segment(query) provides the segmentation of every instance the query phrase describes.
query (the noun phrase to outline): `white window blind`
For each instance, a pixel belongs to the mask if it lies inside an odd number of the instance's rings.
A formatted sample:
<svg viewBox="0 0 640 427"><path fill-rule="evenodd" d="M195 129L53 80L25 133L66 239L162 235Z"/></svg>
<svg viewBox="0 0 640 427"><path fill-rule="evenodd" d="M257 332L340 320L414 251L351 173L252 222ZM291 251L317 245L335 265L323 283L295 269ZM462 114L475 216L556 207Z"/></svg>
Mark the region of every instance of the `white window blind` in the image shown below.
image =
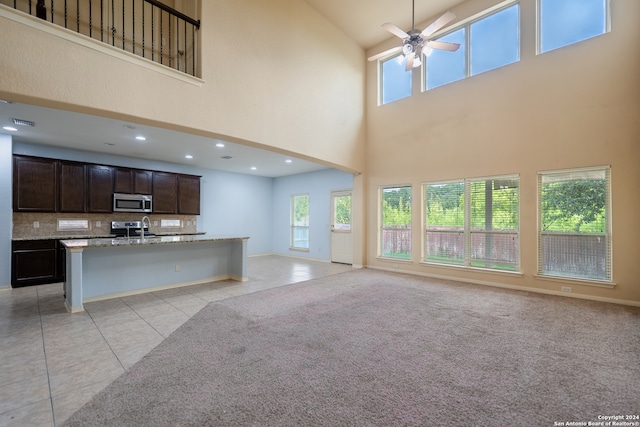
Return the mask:
<svg viewBox="0 0 640 427"><path fill-rule="evenodd" d="M411 259L412 235L411 227L412 205L411 186L403 186L401 187L393 187L381 188L381 197L380 210L381 214L380 243L379 256L386 257L404 259Z"/></svg>
<svg viewBox="0 0 640 427"><path fill-rule="evenodd" d="M426 202L425 229L426 234L424 252L424 257L426 261L464 265L465 257L465 185L464 180L455 182L425 184L425 198Z"/></svg>
<svg viewBox="0 0 640 427"><path fill-rule="evenodd" d="M490 179L469 182L470 194L470 236L469 240L470 252L470 265L475 267L490 268L505 270L517 270L519 265L519 240L518 236L519 224L519 180L515 178Z"/></svg>
<svg viewBox="0 0 640 427"><path fill-rule="evenodd" d="M309 194L291 195L291 248L296 249L309 249Z"/></svg>
<svg viewBox="0 0 640 427"><path fill-rule="evenodd" d="M425 242L423 259L427 262L450 264L481 268L515 271L519 270L519 177L516 175L424 184L425 210Z"/></svg>
<svg viewBox="0 0 640 427"><path fill-rule="evenodd" d="M612 281L611 264L610 199L610 167L605 167L543 172L538 173L539 226L538 245L538 274L543 275L603 281Z"/></svg>

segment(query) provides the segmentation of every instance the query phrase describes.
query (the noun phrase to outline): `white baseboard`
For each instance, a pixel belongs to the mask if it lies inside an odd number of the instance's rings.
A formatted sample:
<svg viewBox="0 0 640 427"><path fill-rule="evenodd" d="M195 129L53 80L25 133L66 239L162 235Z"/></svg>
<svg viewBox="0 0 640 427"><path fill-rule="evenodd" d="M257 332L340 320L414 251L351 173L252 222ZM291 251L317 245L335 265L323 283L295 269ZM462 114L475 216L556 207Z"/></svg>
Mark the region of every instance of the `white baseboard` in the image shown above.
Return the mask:
<svg viewBox="0 0 640 427"><path fill-rule="evenodd" d="M464 279L450 276L401 270L375 266L367 266L366 268L391 272L427 277L464 283L468 283L501 288L536 293L552 295L580 299L609 303L638 307L640 307L640 301L632 301L573 293L520 286L481 280L469 279Z"/></svg>
<svg viewBox="0 0 640 427"><path fill-rule="evenodd" d="M230 279L240 281L245 281L248 279L239 278L238 280L230 275L222 275L186 282L182 282L154 287L150 287L141 289L122 292L119 292L86 298L83 298L83 304L85 303L98 301L135 295L183 287L196 285L206 283L221 281Z"/></svg>

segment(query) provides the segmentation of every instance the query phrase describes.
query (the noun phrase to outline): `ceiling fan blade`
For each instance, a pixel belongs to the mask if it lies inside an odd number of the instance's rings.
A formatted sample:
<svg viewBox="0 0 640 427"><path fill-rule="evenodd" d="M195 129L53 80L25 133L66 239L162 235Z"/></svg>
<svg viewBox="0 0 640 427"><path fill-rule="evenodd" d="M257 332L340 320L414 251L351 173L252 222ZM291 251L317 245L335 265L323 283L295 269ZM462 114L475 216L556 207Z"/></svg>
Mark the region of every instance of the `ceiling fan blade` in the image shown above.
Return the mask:
<svg viewBox="0 0 640 427"><path fill-rule="evenodd" d="M444 14L422 31L421 35L426 38L427 37L439 30L454 19L455 19L456 15L449 11Z"/></svg>
<svg viewBox="0 0 640 427"><path fill-rule="evenodd" d="M412 69L413 67L415 55L415 52L412 52L406 56L406 62L405 71L408 71Z"/></svg>
<svg viewBox="0 0 640 427"><path fill-rule="evenodd" d="M402 39L409 38L409 35L404 31L398 27L391 23L386 23L382 25L383 28L392 34Z"/></svg>
<svg viewBox="0 0 640 427"><path fill-rule="evenodd" d="M368 61L374 61L378 59L386 56L396 51L398 51L402 49L401 45L396 47L392 48L384 51L378 54L372 56L368 58Z"/></svg>
<svg viewBox="0 0 640 427"><path fill-rule="evenodd" d="M445 42L439 41L429 41L426 43L426 47L427 46L434 49L450 51L456 51L460 48L460 44L456 43Z"/></svg>

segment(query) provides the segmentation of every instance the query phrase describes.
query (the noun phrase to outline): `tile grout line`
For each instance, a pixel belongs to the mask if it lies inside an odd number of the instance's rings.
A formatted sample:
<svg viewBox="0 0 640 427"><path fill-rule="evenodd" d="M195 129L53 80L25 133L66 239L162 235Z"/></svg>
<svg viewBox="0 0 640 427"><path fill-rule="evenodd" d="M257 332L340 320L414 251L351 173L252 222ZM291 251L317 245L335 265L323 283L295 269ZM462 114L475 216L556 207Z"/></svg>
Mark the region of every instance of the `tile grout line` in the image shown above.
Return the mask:
<svg viewBox="0 0 640 427"><path fill-rule="evenodd" d="M102 338L107 345L109 349L116 358L116 359L122 368L124 373L127 370L122 363L120 359L116 353L113 349L109 342L104 335L102 331L91 314L88 310L85 310L85 311L93 323Z"/></svg>
<svg viewBox="0 0 640 427"><path fill-rule="evenodd" d="M48 363L46 345L42 315L40 304L40 289L36 286L35 290L36 292L36 298L38 309L38 314L40 325L41 335L45 365L45 369L47 374L47 380L49 395L49 402L51 410L51 418L54 426L56 425L55 414L53 403L52 391L51 386L51 381Z"/></svg>
<svg viewBox="0 0 640 427"><path fill-rule="evenodd" d="M142 320L148 325L157 333L162 337L162 341L155 346L157 346L158 345L167 338L136 311L133 307L128 304L127 303L124 299L120 298L121 301ZM150 294L153 294L157 298L161 300L166 303L167 302L153 293Z"/></svg>

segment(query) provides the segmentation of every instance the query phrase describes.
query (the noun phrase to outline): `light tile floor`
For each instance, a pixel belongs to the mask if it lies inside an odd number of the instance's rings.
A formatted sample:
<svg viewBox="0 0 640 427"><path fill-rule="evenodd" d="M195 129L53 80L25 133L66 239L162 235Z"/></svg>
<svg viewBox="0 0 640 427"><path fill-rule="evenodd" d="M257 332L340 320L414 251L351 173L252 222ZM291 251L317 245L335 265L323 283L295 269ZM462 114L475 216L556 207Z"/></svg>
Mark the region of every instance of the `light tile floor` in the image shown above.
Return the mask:
<svg viewBox="0 0 640 427"><path fill-rule="evenodd" d="M88 303L82 313L68 314L64 309L62 284L56 284L0 290L0 426L59 426L86 402L139 360L188 319L210 302L351 270L352 266L271 255L248 258L248 282L222 281Z"/></svg>

